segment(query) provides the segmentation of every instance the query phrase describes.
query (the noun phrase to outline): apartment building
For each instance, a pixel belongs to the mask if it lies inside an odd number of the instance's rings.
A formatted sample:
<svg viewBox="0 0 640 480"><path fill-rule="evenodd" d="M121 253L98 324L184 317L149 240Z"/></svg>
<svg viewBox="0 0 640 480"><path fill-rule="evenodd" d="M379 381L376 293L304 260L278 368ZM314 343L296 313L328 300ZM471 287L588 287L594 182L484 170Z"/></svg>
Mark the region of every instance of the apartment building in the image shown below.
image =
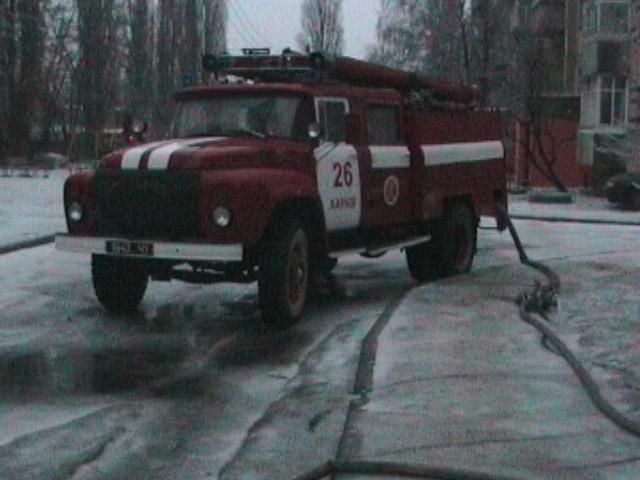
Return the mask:
<svg viewBox="0 0 640 480"><path fill-rule="evenodd" d="M638 91L640 76L640 54L638 34L640 2L627 0L582 0L580 38L581 45L580 75L581 109L579 139L579 160L593 169L596 189L611 174L626 169L639 170L638 151L640 147L640 116Z"/></svg>
<svg viewBox="0 0 640 480"><path fill-rule="evenodd" d="M528 28L544 46L545 72L543 91L544 102L552 120L576 122L576 139L571 151L564 146L561 162L569 184L581 183L598 191L610 175L626 169L640 170L640 67L640 0L511 0L511 35L516 34L519 29ZM560 126L570 133L570 124L564 123Z"/></svg>

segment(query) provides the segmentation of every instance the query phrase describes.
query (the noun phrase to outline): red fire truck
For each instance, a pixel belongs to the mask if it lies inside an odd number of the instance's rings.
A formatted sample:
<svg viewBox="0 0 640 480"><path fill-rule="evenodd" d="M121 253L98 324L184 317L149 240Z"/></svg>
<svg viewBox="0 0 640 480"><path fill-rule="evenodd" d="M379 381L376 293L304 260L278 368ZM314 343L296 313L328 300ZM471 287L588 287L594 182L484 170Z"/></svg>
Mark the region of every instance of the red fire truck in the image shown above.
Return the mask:
<svg viewBox="0 0 640 480"><path fill-rule="evenodd" d="M118 150L104 157L98 171L70 176L63 189L68 233L56 236L57 249L92 254L92 281L99 301L109 310L128 311L138 307L150 279L195 282L258 282L259 302L263 319L268 325L285 326L299 318L316 279L329 271L341 255L357 253L373 258L391 249L404 248L410 273L418 282L469 271L475 252L479 215L497 216L496 203L506 207L506 179L501 125L498 112L476 108L477 92L474 88L449 85L422 76L344 57L246 52L242 57L204 57L203 64L213 78L207 84L176 92L176 111L171 139Z"/></svg>

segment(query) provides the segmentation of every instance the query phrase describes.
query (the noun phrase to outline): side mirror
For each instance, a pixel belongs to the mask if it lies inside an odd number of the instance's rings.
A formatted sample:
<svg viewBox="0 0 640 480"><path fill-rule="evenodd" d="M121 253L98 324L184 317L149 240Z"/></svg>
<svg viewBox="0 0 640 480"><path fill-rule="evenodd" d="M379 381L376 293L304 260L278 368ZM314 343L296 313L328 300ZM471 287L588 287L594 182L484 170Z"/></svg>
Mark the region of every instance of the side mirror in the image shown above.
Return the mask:
<svg viewBox="0 0 640 480"><path fill-rule="evenodd" d="M314 140L319 138L322 136L323 132L322 126L318 123L317 122L313 122L308 125L308 136L309 138Z"/></svg>
<svg viewBox="0 0 640 480"><path fill-rule="evenodd" d="M358 114L354 113L350 113L346 115L345 122L345 140L347 144L357 144L362 143L363 135L363 125L362 116Z"/></svg>
<svg viewBox="0 0 640 480"><path fill-rule="evenodd" d="M132 132L136 134L142 134L146 132L148 128L148 124L146 121L142 120L134 120L132 124Z"/></svg>

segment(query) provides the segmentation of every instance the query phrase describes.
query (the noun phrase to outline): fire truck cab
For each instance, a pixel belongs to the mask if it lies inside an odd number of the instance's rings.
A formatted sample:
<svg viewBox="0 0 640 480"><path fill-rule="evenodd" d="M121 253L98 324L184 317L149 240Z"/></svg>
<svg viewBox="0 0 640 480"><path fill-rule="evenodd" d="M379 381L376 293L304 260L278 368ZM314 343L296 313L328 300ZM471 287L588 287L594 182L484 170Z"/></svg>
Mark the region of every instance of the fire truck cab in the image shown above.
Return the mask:
<svg viewBox="0 0 640 480"><path fill-rule="evenodd" d="M470 270L475 252L477 228L481 214L498 217L496 203L506 207L506 182L502 130L498 112L476 108L477 92L474 88L448 85L421 76L352 59L318 54L254 55L238 57L205 57L203 65L217 77L210 84L178 91L172 139L134 146L107 154L96 172L73 175L65 183L64 196L68 233L56 235L57 249L92 254L92 280L98 300L108 309L118 311L134 310L142 299L149 279L195 282L258 282L259 304L266 324L285 327L299 318L318 278L327 273L341 255L357 253L373 258L391 249L404 248L410 273L419 282Z"/></svg>

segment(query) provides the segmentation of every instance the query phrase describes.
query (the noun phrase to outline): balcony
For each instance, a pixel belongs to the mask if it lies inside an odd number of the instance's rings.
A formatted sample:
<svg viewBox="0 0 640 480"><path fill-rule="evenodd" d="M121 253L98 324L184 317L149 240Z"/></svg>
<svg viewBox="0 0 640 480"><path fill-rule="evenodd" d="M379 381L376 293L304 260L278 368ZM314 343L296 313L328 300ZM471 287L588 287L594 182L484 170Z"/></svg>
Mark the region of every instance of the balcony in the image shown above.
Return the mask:
<svg viewBox="0 0 640 480"><path fill-rule="evenodd" d="M619 40L625 40L629 34L630 6L628 0L594 0L584 2L582 12L582 19L581 28L584 41Z"/></svg>

